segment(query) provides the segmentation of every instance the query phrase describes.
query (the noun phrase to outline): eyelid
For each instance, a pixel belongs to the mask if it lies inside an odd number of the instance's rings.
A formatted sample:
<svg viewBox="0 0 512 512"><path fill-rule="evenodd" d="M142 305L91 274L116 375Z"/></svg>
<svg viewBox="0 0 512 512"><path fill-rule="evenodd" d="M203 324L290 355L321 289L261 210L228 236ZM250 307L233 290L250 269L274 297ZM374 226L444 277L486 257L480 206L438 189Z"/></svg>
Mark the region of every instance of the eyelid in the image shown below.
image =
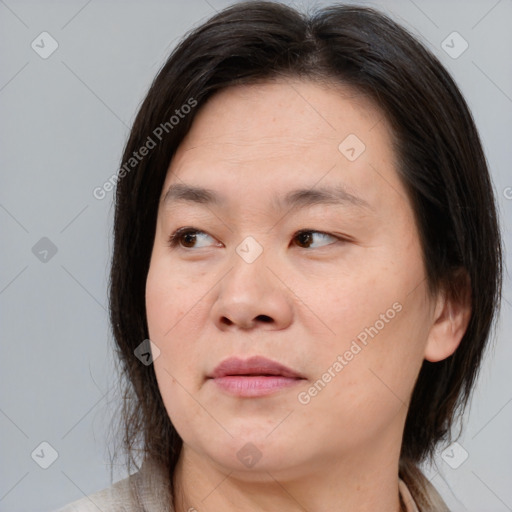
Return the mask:
<svg viewBox="0 0 512 512"><path fill-rule="evenodd" d="M303 233L315 233L327 236L334 238L340 238L340 236L327 232L315 229L309 229L305 228L297 231L294 235L294 237L295 237Z"/></svg>

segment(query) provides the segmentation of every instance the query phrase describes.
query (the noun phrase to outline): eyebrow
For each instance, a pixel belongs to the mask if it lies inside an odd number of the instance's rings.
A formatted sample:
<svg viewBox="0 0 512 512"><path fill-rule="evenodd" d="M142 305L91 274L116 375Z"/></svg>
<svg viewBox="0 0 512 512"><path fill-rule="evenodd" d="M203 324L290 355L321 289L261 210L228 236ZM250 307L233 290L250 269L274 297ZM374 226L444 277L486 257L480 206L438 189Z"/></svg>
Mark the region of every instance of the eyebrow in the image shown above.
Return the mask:
<svg viewBox="0 0 512 512"><path fill-rule="evenodd" d="M278 209L299 209L319 205L353 206L362 209L374 210L369 203L363 199L350 193L343 186L323 186L307 189L296 189L289 192L283 198L276 196L271 197L271 203ZM165 207L169 207L173 204L181 202L221 206L228 202L226 197L211 189L185 184L172 184L163 197L162 202Z"/></svg>

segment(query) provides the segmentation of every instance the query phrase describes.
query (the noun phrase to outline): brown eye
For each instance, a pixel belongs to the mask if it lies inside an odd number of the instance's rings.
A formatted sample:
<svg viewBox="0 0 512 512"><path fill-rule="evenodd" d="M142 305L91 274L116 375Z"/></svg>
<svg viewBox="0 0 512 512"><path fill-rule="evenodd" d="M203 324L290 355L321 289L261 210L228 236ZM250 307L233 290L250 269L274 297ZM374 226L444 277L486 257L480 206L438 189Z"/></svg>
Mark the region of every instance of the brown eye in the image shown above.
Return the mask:
<svg viewBox="0 0 512 512"><path fill-rule="evenodd" d="M308 247L312 242L313 237L312 236L311 232L303 232L297 235L297 239L301 245L304 245Z"/></svg>
<svg viewBox="0 0 512 512"><path fill-rule="evenodd" d="M175 247L179 246L188 249L196 248L196 244L206 237L209 238L213 238L205 232L196 229L190 228L180 228L173 233L169 238L168 243L170 247ZM202 245L202 248L211 244L206 243Z"/></svg>
<svg viewBox="0 0 512 512"><path fill-rule="evenodd" d="M196 234L192 232L184 232L186 233L181 234L179 239L185 247L191 247L195 244L196 240Z"/></svg>
<svg viewBox="0 0 512 512"><path fill-rule="evenodd" d="M324 233L319 231L309 230L304 230L297 233L294 238L301 247L305 248L309 248L318 240L322 241L330 238L333 241L320 245L322 246L329 245L339 240L338 237Z"/></svg>

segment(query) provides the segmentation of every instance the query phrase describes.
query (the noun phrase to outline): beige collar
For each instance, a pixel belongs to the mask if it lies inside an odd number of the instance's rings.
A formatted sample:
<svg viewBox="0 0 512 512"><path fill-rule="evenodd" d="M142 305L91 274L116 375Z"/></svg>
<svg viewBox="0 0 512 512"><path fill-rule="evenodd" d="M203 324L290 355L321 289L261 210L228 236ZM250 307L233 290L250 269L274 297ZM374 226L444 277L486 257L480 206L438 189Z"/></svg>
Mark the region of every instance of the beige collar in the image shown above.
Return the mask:
<svg viewBox="0 0 512 512"><path fill-rule="evenodd" d="M137 488L148 512L164 512L164 508L162 504L172 502L171 496L164 491L166 480L153 462L149 460L145 460L142 466L139 475ZM407 486L403 480L399 478L399 490L401 498L404 503L406 512L420 512ZM159 489L162 495L155 497L155 489ZM166 508L165 512L173 511L172 509Z"/></svg>
<svg viewBox="0 0 512 512"><path fill-rule="evenodd" d="M402 499L404 503L406 512L419 512L419 510L411 495L411 494L407 486L403 480L399 478L399 491Z"/></svg>

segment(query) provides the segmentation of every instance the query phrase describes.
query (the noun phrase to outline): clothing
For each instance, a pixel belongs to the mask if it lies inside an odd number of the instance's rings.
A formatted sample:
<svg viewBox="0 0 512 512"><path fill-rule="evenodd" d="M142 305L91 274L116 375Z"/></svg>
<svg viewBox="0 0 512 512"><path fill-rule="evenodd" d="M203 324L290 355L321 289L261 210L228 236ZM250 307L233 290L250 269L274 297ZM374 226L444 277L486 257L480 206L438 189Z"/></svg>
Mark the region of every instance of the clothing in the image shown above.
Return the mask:
<svg viewBox="0 0 512 512"><path fill-rule="evenodd" d="M403 503L406 512L419 512L419 510L411 495L409 490L403 480L399 479L399 490L401 502Z"/></svg>
<svg viewBox="0 0 512 512"><path fill-rule="evenodd" d="M73 502L54 512L174 512L171 495L167 489L167 482L164 475L152 461L146 460L141 466L140 470L134 474L114 484L110 487ZM445 508L432 508L427 511L420 510L415 503L407 486L403 480L399 479L399 490L406 512L439 512L443 510L448 510L442 502ZM140 497L139 505L131 498L130 481Z"/></svg>

